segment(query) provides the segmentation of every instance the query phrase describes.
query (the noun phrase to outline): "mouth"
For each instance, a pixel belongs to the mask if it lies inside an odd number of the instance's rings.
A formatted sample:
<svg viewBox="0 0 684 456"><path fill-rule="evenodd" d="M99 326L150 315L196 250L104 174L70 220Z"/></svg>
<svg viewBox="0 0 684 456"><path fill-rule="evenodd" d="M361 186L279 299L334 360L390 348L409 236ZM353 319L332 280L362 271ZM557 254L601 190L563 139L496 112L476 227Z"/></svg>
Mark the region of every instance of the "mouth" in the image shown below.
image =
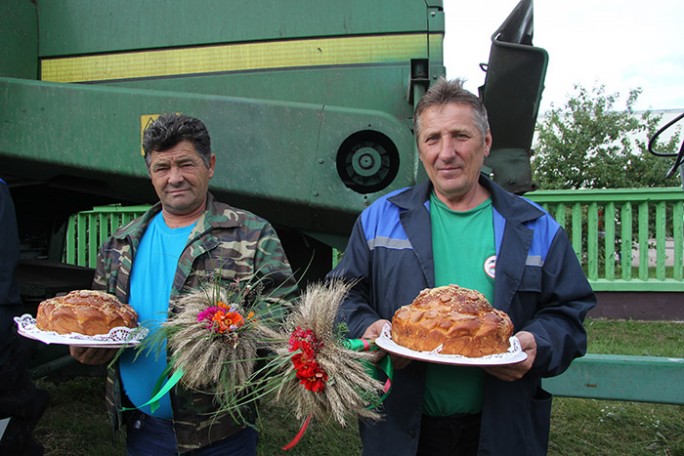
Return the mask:
<svg viewBox="0 0 684 456"><path fill-rule="evenodd" d="M439 173L445 173L443 174L449 173L449 174L461 171L464 169L462 167L454 166L452 167L444 167L437 169L438 174Z"/></svg>
<svg viewBox="0 0 684 456"><path fill-rule="evenodd" d="M172 189L174 190L169 190L166 192L168 196L173 197L181 196L187 193L188 190L186 189Z"/></svg>

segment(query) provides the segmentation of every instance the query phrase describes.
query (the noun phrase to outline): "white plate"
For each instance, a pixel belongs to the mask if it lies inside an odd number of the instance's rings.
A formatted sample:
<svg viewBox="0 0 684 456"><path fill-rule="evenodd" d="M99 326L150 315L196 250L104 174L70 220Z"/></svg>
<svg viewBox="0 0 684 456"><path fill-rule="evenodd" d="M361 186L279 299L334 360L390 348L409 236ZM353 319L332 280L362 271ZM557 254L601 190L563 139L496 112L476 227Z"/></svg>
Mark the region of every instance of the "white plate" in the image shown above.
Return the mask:
<svg viewBox="0 0 684 456"><path fill-rule="evenodd" d="M35 327L35 318L28 314L25 314L20 317L15 317L14 319L18 327L18 333L23 336L32 339L40 341L46 344L55 344L85 347L112 348L118 348L137 345L148 334L148 329L141 326L134 328L119 327L111 329L108 334L89 336L76 333L66 334L61 334L50 331L44 331Z"/></svg>
<svg viewBox="0 0 684 456"><path fill-rule="evenodd" d="M375 341L378 347L390 353L417 360L436 363L445 364L479 366L503 365L517 363L525 360L527 357L526 353L521 348L519 340L514 336L509 339L510 343L510 347L506 353L494 354L481 357L466 357L461 355L447 354L439 354L439 348L431 352L427 352L415 351L399 345L394 342L391 337L391 327L388 323L384 325L381 335Z"/></svg>

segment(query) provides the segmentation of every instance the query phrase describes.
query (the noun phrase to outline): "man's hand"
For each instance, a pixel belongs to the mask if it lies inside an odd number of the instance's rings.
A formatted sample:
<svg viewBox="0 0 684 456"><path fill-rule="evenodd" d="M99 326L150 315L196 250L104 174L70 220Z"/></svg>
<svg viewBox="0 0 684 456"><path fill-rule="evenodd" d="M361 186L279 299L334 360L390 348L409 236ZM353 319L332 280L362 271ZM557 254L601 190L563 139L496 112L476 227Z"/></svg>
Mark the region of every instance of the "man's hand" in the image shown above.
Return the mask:
<svg viewBox="0 0 684 456"><path fill-rule="evenodd" d="M370 340L374 340L380 336L383 328L385 324L390 324L389 320L381 319L376 321L369 326L364 333L362 337L364 339Z"/></svg>
<svg viewBox="0 0 684 456"><path fill-rule="evenodd" d="M387 320L381 319L376 321L369 326L364 333L362 337L364 339L370 340L374 340L381 335L382 330L385 324L392 324ZM407 366L411 361L411 359L392 354L388 356L390 356L392 363L394 369L401 369Z"/></svg>
<svg viewBox="0 0 684 456"><path fill-rule="evenodd" d="M118 349L108 348L100 348L86 347L70 346L69 349L71 356L82 364L93 365L98 365L107 363L113 359Z"/></svg>
<svg viewBox="0 0 684 456"><path fill-rule="evenodd" d="M531 368L536 357L537 346L535 338L533 334L525 331L521 331L514 335L519 339L522 349L527 355L527 359L518 363L507 365L482 367L484 371L493 376L505 381L512 381L521 379Z"/></svg>

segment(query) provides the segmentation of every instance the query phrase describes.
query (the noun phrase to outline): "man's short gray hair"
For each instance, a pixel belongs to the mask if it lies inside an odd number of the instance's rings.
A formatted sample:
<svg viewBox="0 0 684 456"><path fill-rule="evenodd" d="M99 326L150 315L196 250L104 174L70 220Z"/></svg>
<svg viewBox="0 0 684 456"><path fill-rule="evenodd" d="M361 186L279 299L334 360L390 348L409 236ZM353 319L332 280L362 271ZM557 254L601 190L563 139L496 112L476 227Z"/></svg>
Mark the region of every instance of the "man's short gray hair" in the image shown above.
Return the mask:
<svg viewBox="0 0 684 456"><path fill-rule="evenodd" d="M489 126L486 108L480 98L463 88L463 79L448 80L442 77L435 82L422 97L415 108L414 117L414 132L417 142L419 137L421 125L421 118L426 110L433 107L442 106L452 103L469 105L472 108L474 121L477 127L481 132L483 140L490 128Z"/></svg>

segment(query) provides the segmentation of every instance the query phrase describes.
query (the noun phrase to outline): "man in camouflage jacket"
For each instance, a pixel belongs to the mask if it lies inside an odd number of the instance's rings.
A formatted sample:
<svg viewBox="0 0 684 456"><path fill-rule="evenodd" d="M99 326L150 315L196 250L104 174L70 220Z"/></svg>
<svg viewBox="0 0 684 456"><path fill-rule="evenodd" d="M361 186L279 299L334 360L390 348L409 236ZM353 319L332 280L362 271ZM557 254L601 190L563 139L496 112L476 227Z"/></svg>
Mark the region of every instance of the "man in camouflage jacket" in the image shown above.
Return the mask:
<svg viewBox="0 0 684 456"><path fill-rule="evenodd" d="M215 279L215 274L220 274L223 283L229 283L235 279L250 279L257 274L268 287L262 293L270 298L277 314L285 303L279 301L293 298L294 285L290 268L276 233L266 221L250 213L216 201L208 194L207 209L188 238L188 246L180 258L172 290L171 300L185 289L195 288ZM213 416L216 407L212 394L187 391L178 387L170 394L174 413L174 427L180 452L202 447L228 436L244 426L233 421L229 415ZM101 248L94 281L94 289L100 289L115 295L122 302L127 303L129 275L137 246L151 218L162 209L159 203L142 216L120 229ZM107 402L109 414L115 426L121 425L121 388L117 369L109 368L107 382Z"/></svg>
<svg viewBox="0 0 684 456"><path fill-rule="evenodd" d="M262 293L273 315L283 314L288 301L295 297L296 285L288 262L276 232L268 222L253 214L216 201L208 191L208 181L213 177L216 157L211 151L208 133L201 121L183 115L169 114L161 116L145 133L144 146L148 171L160 201L147 212L116 232L100 249L93 288L113 294L123 303L130 303L133 282L145 284L131 274L140 262L143 238L161 218L169 228L183 227L190 231L179 254L172 281L168 309L169 315L174 312L174 299L184 292L220 280L224 284L240 281L251 283L258 281L264 285ZM122 414L122 407L130 406L121 383L120 362L108 370L107 402L114 429L128 421L127 448L129 454L163 453L151 449L159 442L167 447L165 455L197 450L193 454L215 453L219 444L222 454L254 454L251 443L248 450L241 449L242 443L228 443L245 428L245 423L235 421L229 414L217 415L217 405L212 391L185 390L179 383L169 392L172 419L158 420L137 410L131 416L140 417L143 430L147 419L155 427L161 421L164 432L158 436L154 433L144 437L145 448L137 447L138 441L131 443L131 436L139 425ZM112 359L115 349L81 348L72 346L70 352L77 360L89 364L101 364ZM243 416L249 421L252 410L246 410ZM153 263L151 267L154 275L158 267ZM156 252L168 257L170 251ZM175 436L175 446L167 442Z"/></svg>

